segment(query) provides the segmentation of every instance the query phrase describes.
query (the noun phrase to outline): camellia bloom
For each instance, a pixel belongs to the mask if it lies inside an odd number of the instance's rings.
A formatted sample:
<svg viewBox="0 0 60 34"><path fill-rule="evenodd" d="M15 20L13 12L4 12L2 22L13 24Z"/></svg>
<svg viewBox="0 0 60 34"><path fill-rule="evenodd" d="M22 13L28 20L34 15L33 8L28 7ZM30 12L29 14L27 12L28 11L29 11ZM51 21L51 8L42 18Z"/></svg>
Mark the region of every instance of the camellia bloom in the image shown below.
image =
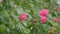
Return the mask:
<svg viewBox="0 0 60 34"><path fill-rule="evenodd" d="M58 23L59 22L59 18L55 18L55 22Z"/></svg>
<svg viewBox="0 0 60 34"><path fill-rule="evenodd" d="M60 6L58 6L58 11L60 11Z"/></svg>
<svg viewBox="0 0 60 34"><path fill-rule="evenodd" d="M40 12L40 15L43 16L47 16L49 12L50 11L46 9L42 9Z"/></svg>
<svg viewBox="0 0 60 34"><path fill-rule="evenodd" d="M24 12L22 15L21 13L20 20L25 21L27 16Z"/></svg>
<svg viewBox="0 0 60 34"><path fill-rule="evenodd" d="M47 18L45 17L41 17L40 21L41 23L45 23L47 20Z"/></svg>

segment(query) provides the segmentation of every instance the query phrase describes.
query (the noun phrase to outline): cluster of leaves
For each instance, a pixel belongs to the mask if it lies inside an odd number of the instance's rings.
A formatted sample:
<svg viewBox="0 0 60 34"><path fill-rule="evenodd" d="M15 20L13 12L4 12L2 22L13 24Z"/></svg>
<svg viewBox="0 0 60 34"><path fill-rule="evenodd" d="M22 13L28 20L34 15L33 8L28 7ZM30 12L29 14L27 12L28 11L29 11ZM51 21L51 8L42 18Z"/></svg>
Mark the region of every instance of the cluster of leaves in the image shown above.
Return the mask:
<svg viewBox="0 0 60 34"><path fill-rule="evenodd" d="M56 17L60 17L60 15L57 10L58 5L56 4L55 0L2 0L2 2L0 4L0 34L50 34L50 30L53 29L54 29L55 34L59 34L57 33L60 32L60 24L59 26L60 23L56 24L54 21L55 16ZM49 14L47 18L48 18L48 22L44 23L46 24L41 24L39 21L40 15L39 17L39 12L41 9L45 9L45 8L49 10ZM28 16L27 15L27 20L22 22L22 21L19 20L19 17L22 12L23 14L23 12L27 14ZM32 22L32 20L33 20L33 21ZM54 26L54 27L53 28L53 26Z"/></svg>

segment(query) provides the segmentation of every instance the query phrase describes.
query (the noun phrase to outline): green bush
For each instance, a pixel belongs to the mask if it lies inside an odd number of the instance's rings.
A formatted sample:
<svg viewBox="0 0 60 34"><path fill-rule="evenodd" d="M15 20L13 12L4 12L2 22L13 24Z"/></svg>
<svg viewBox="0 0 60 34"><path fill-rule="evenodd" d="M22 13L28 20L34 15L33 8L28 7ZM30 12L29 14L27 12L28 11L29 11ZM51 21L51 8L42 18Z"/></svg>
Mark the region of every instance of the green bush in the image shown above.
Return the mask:
<svg viewBox="0 0 60 34"><path fill-rule="evenodd" d="M50 34L51 32L49 31L53 29L54 30L54 34L58 34L60 31L60 21L59 23L55 23L54 20L55 16L56 17L60 18L60 12L59 14L57 7L59 6L57 5L55 0L2 0L0 3L0 34ZM48 9L49 11L49 13L47 17L47 22L42 24L39 22L39 20L41 17L39 13L41 9ZM27 15L27 20L25 21L21 21L20 18L19 18L22 13L26 13Z"/></svg>

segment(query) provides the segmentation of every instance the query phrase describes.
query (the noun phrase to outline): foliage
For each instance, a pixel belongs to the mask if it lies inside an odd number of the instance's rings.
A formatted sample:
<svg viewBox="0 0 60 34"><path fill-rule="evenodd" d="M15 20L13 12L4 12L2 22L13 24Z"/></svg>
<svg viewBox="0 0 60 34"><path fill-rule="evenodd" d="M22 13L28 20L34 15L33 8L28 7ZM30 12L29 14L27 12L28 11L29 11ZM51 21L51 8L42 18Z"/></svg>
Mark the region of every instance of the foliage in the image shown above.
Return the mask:
<svg viewBox="0 0 60 34"><path fill-rule="evenodd" d="M57 9L58 5L56 4L55 0L2 0L2 2L0 2L0 34L50 34L50 30L53 29L54 29L54 34L58 34L60 31L60 21L59 23L55 23L54 20L55 16L56 17L60 18L60 14ZM48 19L46 23L42 24L39 22L39 20L41 16L40 17L39 13L41 9L48 9L49 11L49 15L48 13L47 19ZM26 13L27 15L27 20L22 22L19 18L22 13ZM32 20L33 20L33 21L32 22Z"/></svg>

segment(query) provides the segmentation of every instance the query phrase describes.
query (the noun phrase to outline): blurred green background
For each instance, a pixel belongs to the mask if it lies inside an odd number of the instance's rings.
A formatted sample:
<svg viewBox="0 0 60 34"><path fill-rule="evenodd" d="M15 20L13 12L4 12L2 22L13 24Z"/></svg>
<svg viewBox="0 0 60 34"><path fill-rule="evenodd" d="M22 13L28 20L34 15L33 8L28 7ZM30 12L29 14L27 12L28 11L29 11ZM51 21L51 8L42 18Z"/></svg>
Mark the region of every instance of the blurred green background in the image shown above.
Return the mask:
<svg viewBox="0 0 60 34"><path fill-rule="evenodd" d="M55 16L56 17L59 17L60 19L60 14L57 9L58 6L55 0L0 0L0 34L50 34L50 30L53 29L54 29L54 34L58 34L60 31L60 23L56 24L54 21ZM39 17L40 19L39 13L41 9L48 9L49 10L49 14L47 18L48 18L48 19L47 23L43 24L42 25L39 21ZM19 16L23 13L25 13L29 16L27 16L27 20L22 22L22 21L19 20ZM33 22L30 21L33 20ZM54 28L53 26L54 24Z"/></svg>

